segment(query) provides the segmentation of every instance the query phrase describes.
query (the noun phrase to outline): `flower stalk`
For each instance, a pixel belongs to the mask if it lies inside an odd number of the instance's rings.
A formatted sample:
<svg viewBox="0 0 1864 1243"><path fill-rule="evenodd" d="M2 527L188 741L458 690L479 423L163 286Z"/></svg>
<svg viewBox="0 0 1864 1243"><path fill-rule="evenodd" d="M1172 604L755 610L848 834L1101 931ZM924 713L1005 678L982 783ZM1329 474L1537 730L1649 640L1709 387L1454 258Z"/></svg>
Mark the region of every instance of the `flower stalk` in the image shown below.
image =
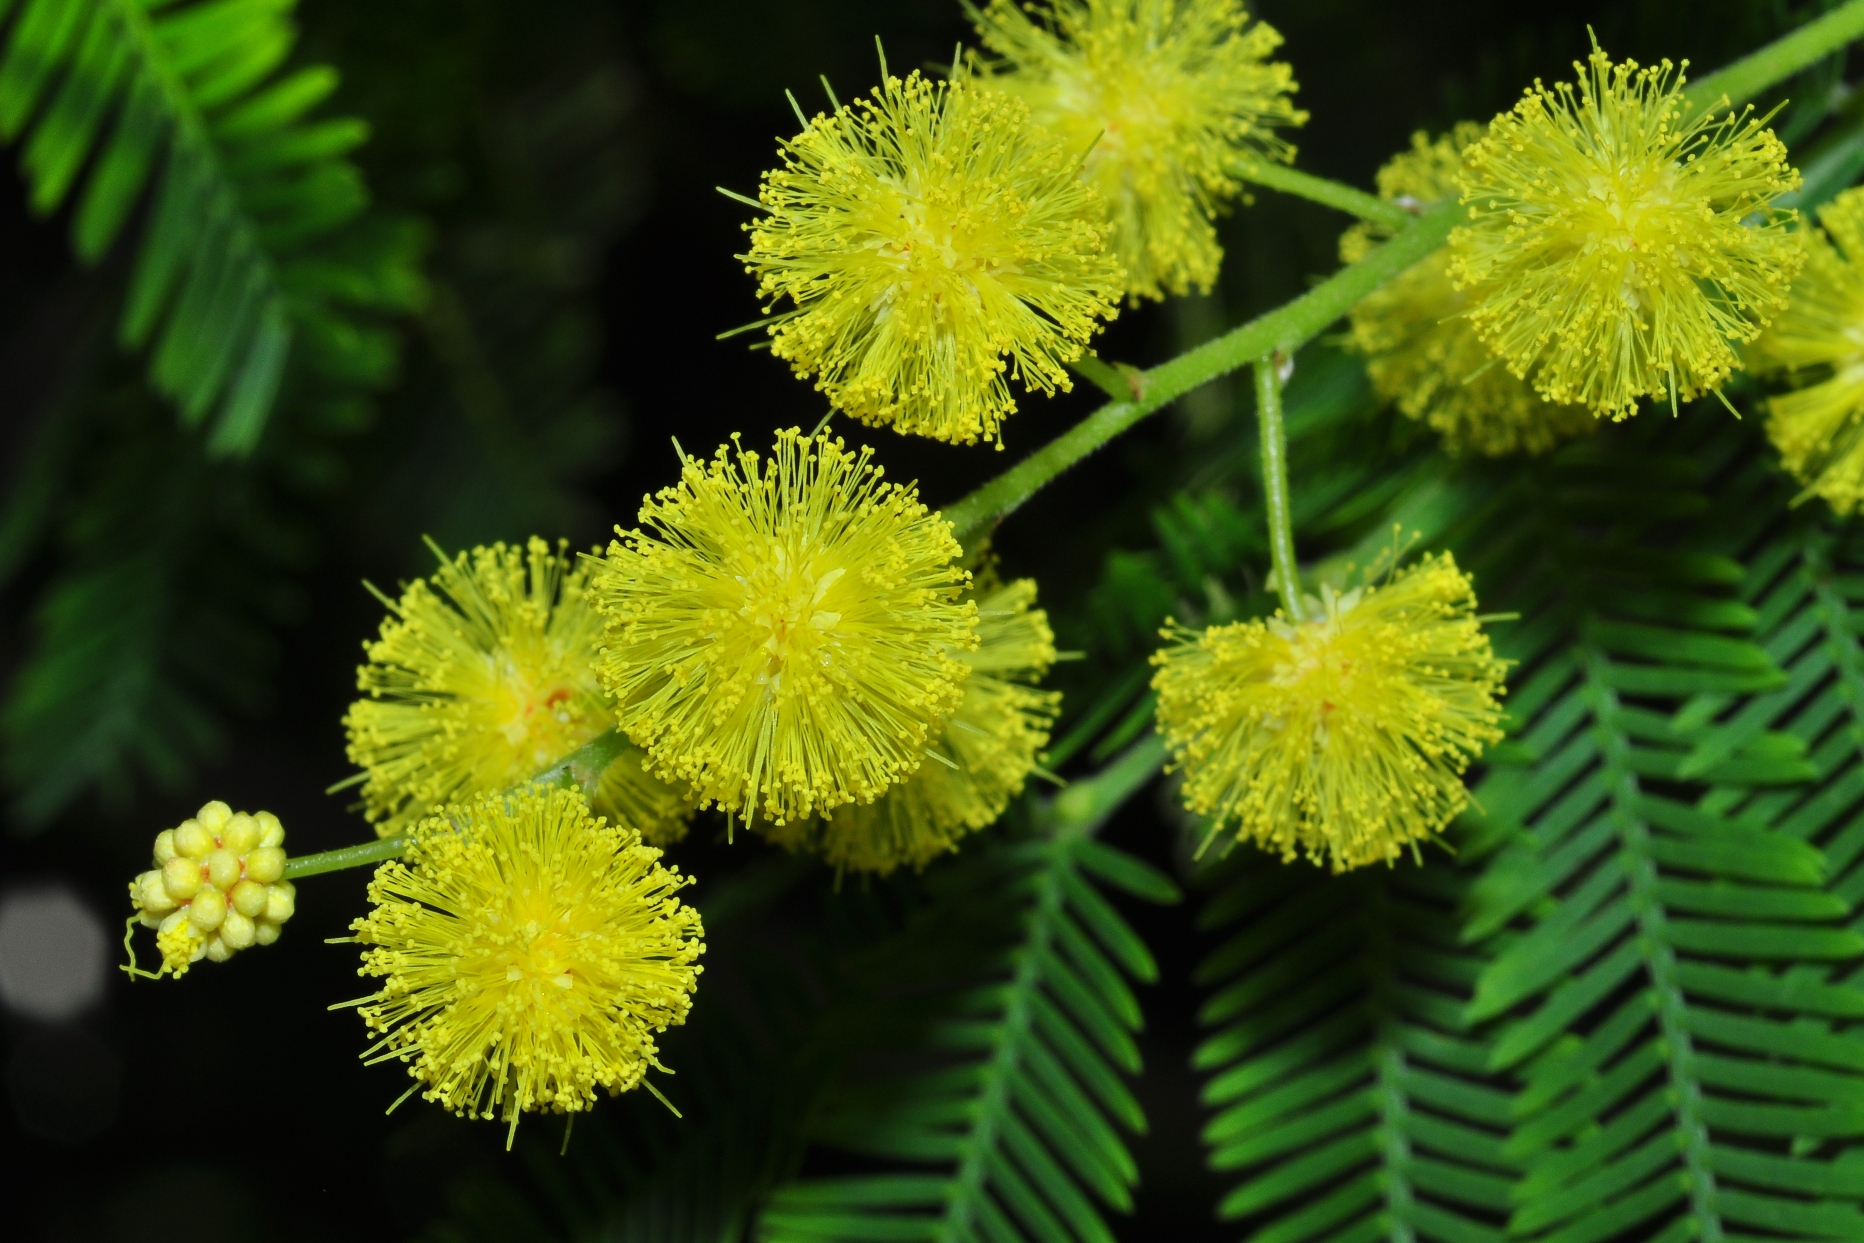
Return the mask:
<svg viewBox="0 0 1864 1243"><path fill-rule="evenodd" d="M1259 185L1289 193L1395 230L1404 228L1416 219L1416 214L1397 204L1343 183L1301 172L1288 166L1253 160L1234 169L1239 178Z"/></svg>
<svg viewBox="0 0 1864 1243"><path fill-rule="evenodd" d="M1284 612L1290 622L1303 621L1298 568L1294 552L1287 458L1287 443L1283 419L1281 369L1285 359L1273 353L1258 359L1254 365L1260 441L1261 468L1274 577Z"/></svg>
<svg viewBox="0 0 1864 1243"><path fill-rule="evenodd" d="M314 875L372 865L399 856L405 852L408 842L406 835L397 835L323 852L290 858L285 865L284 878L292 880Z"/></svg>

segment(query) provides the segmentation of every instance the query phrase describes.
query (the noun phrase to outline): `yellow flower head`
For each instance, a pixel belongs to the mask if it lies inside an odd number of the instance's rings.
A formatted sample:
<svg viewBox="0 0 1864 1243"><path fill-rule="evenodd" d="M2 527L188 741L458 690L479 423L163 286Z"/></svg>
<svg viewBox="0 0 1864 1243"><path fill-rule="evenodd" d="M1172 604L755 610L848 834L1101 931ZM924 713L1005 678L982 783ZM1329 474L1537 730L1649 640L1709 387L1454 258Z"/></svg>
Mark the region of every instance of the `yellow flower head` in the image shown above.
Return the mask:
<svg viewBox="0 0 1864 1243"><path fill-rule="evenodd" d="M1807 494L1823 496L1841 516L1854 512L1864 498L1864 189L1849 189L1819 212L1823 227L1802 230L1808 260L1793 287L1790 308L1754 346L1753 361L1758 370L1783 374L1803 387L1770 400L1767 431L1788 469L1806 486Z"/></svg>
<svg viewBox="0 0 1864 1243"><path fill-rule="evenodd" d="M286 862L283 826L271 812L233 813L227 804L217 800L205 804L194 817L156 836L153 867L130 883L130 899L137 912L128 923L156 929L162 966L153 974L135 966L133 950L127 971L133 977L157 978L172 973L177 979L202 958L221 963L241 949L274 943L295 911L295 886L283 878Z"/></svg>
<svg viewBox="0 0 1864 1243"><path fill-rule="evenodd" d="M1309 603L1310 620L1292 624L1281 618L1234 623L1197 633L1167 630L1177 642L1154 655L1158 727L1183 773L1186 806L1211 818L1213 834L1230 829L1289 860L1299 853L1340 870L1398 858L1404 847L1436 835L1468 801L1461 774L1471 759L1498 738L1504 670L1475 616L1472 583L1446 554L1427 559L1385 582Z"/></svg>
<svg viewBox="0 0 1864 1243"><path fill-rule="evenodd" d="M1471 296L1470 317L1488 347L1550 402L1584 404L1601 417L1628 418L1642 396L1684 401L1718 388L1740 361L1736 350L1781 311L1803 252L1789 230L1792 213L1773 208L1773 199L1799 185L1784 146L1751 112L1694 112L1681 93L1683 77L1667 60L1654 69L1613 62L1595 47L1577 85L1535 86L1468 151L1461 183L1470 221L1451 235L1451 275Z"/></svg>
<svg viewBox="0 0 1864 1243"><path fill-rule="evenodd" d="M769 459L741 447L722 447L710 463L685 458L680 483L643 502L639 518L651 531L620 532L592 586L593 602L609 618L600 671L628 735L647 752L651 773L692 787L705 802L754 821L759 813L780 823L876 797L919 767L927 738L958 704L968 669L961 654L976 645L976 606L959 598L967 582L950 525L919 502L914 489L884 483L866 448L850 453L839 439L805 437L794 428L780 433Z"/></svg>
<svg viewBox="0 0 1864 1243"><path fill-rule="evenodd" d="M1270 25L1254 23L1239 0L1048 0L1027 10L1010 0L993 0L972 16L984 44L1000 58L990 83L1029 101L1036 120L1060 136L1068 152L1086 155L1085 177L1098 187L1113 228L1113 248L1126 268L1129 294L1153 299L1212 287L1223 256L1211 218L1243 188L1235 169L1252 160L1291 161L1295 150L1274 130L1302 125L1308 117L1290 102L1296 87L1289 65L1266 60L1283 40Z"/></svg>
<svg viewBox="0 0 1864 1243"><path fill-rule="evenodd" d="M414 827L406 860L383 863L369 885L370 912L350 926L365 950L360 974L385 979L383 989L355 1004L377 1040L364 1055L369 1062L400 1059L424 1088L423 1097L459 1114L507 1121L508 1145L523 1111L575 1112L593 1108L598 1087L615 1094L639 1085L649 1066L660 1070L654 1034L685 1021L699 974L703 932L699 914L675 896L690 880L658 863L661 851L642 845L637 832L596 819L574 791L524 789L452 807Z"/></svg>
<svg viewBox="0 0 1864 1243"><path fill-rule="evenodd" d="M566 544L554 549L534 536L523 549L496 544L442 560L430 581L416 580L391 602L378 639L364 645L369 661L357 671L364 697L352 705L345 719L351 761L364 769L364 810L382 836L401 833L439 805L514 786L548 768L616 724L594 670L603 621L585 600L587 571L568 560ZM640 754L631 748L605 770L595 801L597 810L637 829L653 844L669 844L683 836L693 807L690 797L641 771Z"/></svg>
<svg viewBox="0 0 1864 1243"><path fill-rule="evenodd" d="M1539 453L1572 436L1593 430L1597 421L1582 407L1549 403L1490 354L1467 314L1471 293L1458 289L1450 278L1448 256L1438 250L1360 301L1351 311L1352 343L1367 359L1367 373L1376 392L1410 418L1423 421L1440 434L1451 451L1497 456L1520 451ZM1456 194L1463 151L1481 136L1481 128L1467 121L1433 142L1421 133L1414 135L1411 150L1398 155L1378 172L1378 187L1382 198L1421 207ZM1344 233L1339 249L1343 262L1355 263L1393 233L1390 229L1366 221Z"/></svg>
<svg viewBox="0 0 1864 1243"><path fill-rule="evenodd" d="M992 824L1021 791L1045 744L1059 706L1060 694L1034 688L1057 656L1045 611L1033 608L1036 584L1024 578L986 593L978 603L978 648L963 655L972 672L965 685L963 700L917 772L871 803L847 804L825 820L800 820L765 830L772 839L789 849L815 851L838 870L886 875L904 864L922 868L939 854L955 850L964 835Z"/></svg>
<svg viewBox="0 0 1864 1243"><path fill-rule="evenodd" d="M766 173L758 197L769 214L749 226L751 249L744 259L767 303L793 302L770 328L774 356L789 361L799 378L813 375L833 406L864 422L957 444L998 438L1001 421L1016 409L1007 378L1044 393L1071 388L1065 364L1077 358L1102 319L1113 318L1123 285L1118 263L1104 252L1106 229L1092 189L1077 179L1081 150L1068 150L1030 122L1026 106L961 76L937 85L915 73L904 81L890 76L871 96L813 121L781 149L783 168Z"/></svg>

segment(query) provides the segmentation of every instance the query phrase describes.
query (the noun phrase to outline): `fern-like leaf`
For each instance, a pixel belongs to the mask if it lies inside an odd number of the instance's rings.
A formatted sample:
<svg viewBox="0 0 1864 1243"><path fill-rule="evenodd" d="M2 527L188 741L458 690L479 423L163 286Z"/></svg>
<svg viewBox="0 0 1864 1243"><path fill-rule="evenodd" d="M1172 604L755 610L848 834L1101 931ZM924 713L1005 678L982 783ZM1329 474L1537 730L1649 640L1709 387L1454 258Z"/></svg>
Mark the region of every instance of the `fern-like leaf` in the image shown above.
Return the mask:
<svg viewBox="0 0 1864 1243"><path fill-rule="evenodd" d="M133 382L117 395L104 449L88 456L85 484L68 504L78 516L67 535L67 561L46 586L34 614L33 641L0 709L4 778L15 795L11 812L24 827L40 828L87 789L96 789L108 805L126 803L139 777L171 790L223 742L222 709L256 707L274 651L271 609L254 606L276 592L278 561L291 559L294 542L237 466L204 462L193 439L166 420L152 398Z"/></svg>
<svg viewBox="0 0 1864 1243"><path fill-rule="evenodd" d="M1250 1243L1406 1239L1469 1243L1499 1240L1515 1170L1501 1153L1511 1093L1489 1080L1488 1047L1468 1030L1462 1011L1483 961L1458 941L1457 906L1468 883L1465 875L1441 860L1330 878L1307 864L1283 864L1246 850L1219 868L1217 887L1199 922L1228 934L1197 970L1197 983L1214 989L1199 1018L1216 1029L1195 1053L1194 1065L1212 1075L1202 1099L1218 1111L1203 1131L1214 1169L1243 1177L1217 1207L1220 1218L1244 1221Z"/></svg>
<svg viewBox="0 0 1864 1243"><path fill-rule="evenodd" d="M1714 783L1702 806L1715 812L1759 823L1822 848L1830 869L1826 887L1849 907L1864 896L1864 818L1857 806L1864 793L1864 650L1859 647L1857 607L1864 602L1864 551L1853 534L1833 530L1827 522L1799 520L1755 543L1741 595L1758 614L1757 638L1788 676L1785 686L1737 701L1717 696L1701 696L1686 705L1677 719L1696 741L1682 768ZM1768 766L1730 764L1730 758L1764 739L1777 758Z"/></svg>
<svg viewBox="0 0 1864 1243"><path fill-rule="evenodd" d="M1098 782L1082 782L1062 795L1045 830L978 850L930 880L938 899L916 921L932 962L957 965L959 973L937 997L907 1069L842 1083L811 1125L818 1143L888 1166L884 1172L798 1181L780 1189L760 1216L757 1237L767 1243L918 1239L1113 1243L1102 1209L1129 1210L1137 1169L1119 1131L1144 1129L1144 1116L1124 1080L1141 1068L1133 1035L1142 1021L1128 980L1151 981L1157 972L1147 947L1101 893L1102 883L1154 901L1176 900L1176 886L1146 864L1093 840L1091 833L1124 795L1156 770L1161 750L1150 740L1118 760ZM900 953L874 964L894 989L915 974ZM988 979L965 978L981 961L995 965Z"/></svg>
<svg viewBox="0 0 1864 1243"><path fill-rule="evenodd" d="M1860 1237L1864 1217L1818 1198L1834 1169L1800 1155L1821 1141L1864 1131L1864 1044L1803 1025L1853 998L1767 970L1773 964L1843 961L1864 952L1864 939L1840 924L1847 905L1824 890L1821 852L1757 819L1695 805L1687 776L1703 739L1677 707L1702 695L1732 699L1791 684L1749 635L1757 616L1729 592L1745 575L1728 556L1666 535L1667 520L1714 510L1702 484L1744 432L1680 452L1663 431L1574 451L1536 482L1537 516L1491 547L1485 564L1521 569L1517 622L1503 644L1523 665L1509 705L1516 728L1476 791L1487 831L1513 838L1490 862L1470 895L1467 939L1497 938L1467 1015L1495 1025L1489 1065L1519 1079L1504 1157L1523 1166L1508 1225L1512 1236L1553 1240L1733 1238L1758 1229L1786 1238ZM1725 747L1716 770L1777 781L1809 775L1797 740L1762 727ZM1609 531L1602 543L1572 533Z"/></svg>
<svg viewBox="0 0 1864 1243"><path fill-rule="evenodd" d="M7 26L0 58L0 140L22 143L21 163L35 210L47 214L70 202L73 244L80 259L94 263L110 249L154 185L119 330L125 347L148 350L148 376L190 427L211 420L210 451L243 454L256 444L275 400L299 322L327 313L332 303L331 262L311 245L363 212L368 200L359 171L343 156L367 137L367 125L353 118L305 120L337 83L335 71L315 66L278 76L296 41L289 0L24 0ZM1 21L15 0L0 0Z"/></svg>

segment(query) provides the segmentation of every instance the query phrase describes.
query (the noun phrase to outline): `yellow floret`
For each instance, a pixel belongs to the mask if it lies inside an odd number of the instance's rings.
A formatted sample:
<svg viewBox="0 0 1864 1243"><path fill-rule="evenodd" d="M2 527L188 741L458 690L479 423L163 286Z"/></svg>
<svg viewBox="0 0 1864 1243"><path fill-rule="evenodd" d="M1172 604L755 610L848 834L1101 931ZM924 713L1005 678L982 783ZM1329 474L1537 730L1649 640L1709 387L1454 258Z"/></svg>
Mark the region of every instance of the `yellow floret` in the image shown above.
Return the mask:
<svg viewBox="0 0 1864 1243"><path fill-rule="evenodd" d="M1253 160L1291 161L1295 151L1275 130L1302 125L1308 117L1290 102L1296 87L1290 66L1267 59L1283 40L1273 27L1255 22L1238 0L1051 0L1024 8L1010 0L993 0L972 18L986 47L999 58L989 82L1028 101L1036 120L1060 136L1068 151L1086 156L1084 176L1097 186L1113 229L1112 248L1126 268L1128 293L1136 300L1211 288L1223 257L1212 217L1243 190L1237 167Z"/></svg>
<svg viewBox="0 0 1864 1243"><path fill-rule="evenodd" d="M1047 393L1072 386L1066 370L1104 319L1113 318L1123 285L1119 264L1104 252L1106 230L1093 191L1075 176L1082 152L1067 150L1030 122L1027 107L964 77L936 85L915 73L904 81L890 76L870 97L813 120L781 149L784 167L766 174L758 196L768 214L749 226L751 249L743 258L770 310L789 301L770 328L773 355L790 362L799 377L813 376L833 406L864 422L955 443L997 439L1002 420L1016 409L1007 380Z"/></svg>
<svg viewBox="0 0 1864 1243"><path fill-rule="evenodd" d="M598 1088L614 1094L632 1089L659 1063L655 1034L685 1021L696 986L704 936L698 912L675 896L690 880L658 863L661 851L642 845L636 831L595 819L576 791L525 789L454 806L414 827L407 857L381 865L368 887L372 910L350 926L365 950L360 974L384 978L383 989L355 1004L377 1040L363 1056L369 1062L401 1059L424 1089L423 1097L459 1114L507 1121L509 1145L522 1112L575 1112L593 1108Z"/></svg>
<svg viewBox="0 0 1864 1243"><path fill-rule="evenodd" d="M818 853L837 870L885 875L906 864L920 869L940 854L956 850L963 837L996 821L1021 790L1037 763L1060 703L1060 694L1034 688L1057 656L1045 611L1033 607L1037 585L1025 578L988 592L978 602L978 648L962 655L972 672L965 685L964 699L939 738L928 745L928 757L915 774L871 803L847 804L824 820L798 820L765 832L785 848Z"/></svg>
<svg viewBox="0 0 1864 1243"><path fill-rule="evenodd" d="M1741 361L1737 349L1780 313L1803 253L1789 229L1793 213L1774 208L1774 199L1800 184L1782 142L1749 111L1692 110L1682 94L1683 75L1666 61L1656 68L1614 63L1596 46L1574 86L1534 87L1468 151L1461 183L1470 221L1451 235L1452 277L1471 294L1471 317L1488 347L1550 402L1584 404L1599 415L1623 420L1644 396L1677 402L1717 390Z"/></svg>
<svg viewBox="0 0 1864 1243"><path fill-rule="evenodd" d="M273 943L295 911L295 886L285 878L284 826L271 812L234 813L226 803L216 800L203 805L193 818L156 836L152 869L139 874L128 887L135 914L129 919L124 942L131 958L124 970L133 978L182 977L198 960L225 961L240 950ZM162 966L153 974L136 966L131 938L137 925L155 929Z"/></svg>
<svg viewBox="0 0 1864 1243"><path fill-rule="evenodd" d="M1800 388L1770 399L1767 431L1787 467L1811 495L1823 496L1841 516L1853 513L1864 499L1864 189L1851 189L1820 210L1822 227L1802 231L1808 261L1793 287L1790 308L1755 345L1752 358L1757 371L1781 374Z"/></svg>
<svg viewBox="0 0 1864 1243"><path fill-rule="evenodd" d="M368 696L353 704L345 719L351 761L364 770L364 811L383 837L401 832L439 805L514 786L547 769L616 724L594 670L603 621L585 600L587 568L572 563L564 543L554 549L534 536L523 549L495 543L449 559L442 555L431 580L416 580L391 602L378 639L364 645L369 659L358 671L358 685ZM689 796L641 771L640 754L630 748L605 770L594 801L597 810L639 830L650 843L664 845L683 837L694 805Z"/></svg>
<svg viewBox="0 0 1864 1243"><path fill-rule="evenodd" d="M794 428L780 433L771 457L728 445L708 464L684 458L680 483L643 502L639 520L650 530L619 533L591 587L594 603L609 619L599 671L630 738L646 750L651 773L692 787L700 799L751 821L763 816L781 823L875 797L919 768L928 736L957 707L968 670L961 654L976 645L976 605L958 599L967 582L950 525L919 502L913 489L884 483L866 448L852 453L838 439L805 437Z"/></svg>
<svg viewBox="0 0 1864 1243"><path fill-rule="evenodd" d="M1477 619L1471 582L1446 554L1427 559L1385 582L1338 595L1328 589L1309 609L1314 619L1292 624L1281 616L1213 627L1201 633L1167 629L1174 643L1155 655L1158 727L1184 776L1183 795L1189 810L1210 817L1212 836L1227 830L1291 860L1299 853L1340 870L1398 858L1404 848L1435 836L1468 801L1461 774L1472 759L1501 736L1499 703L1505 673Z"/></svg>
<svg viewBox="0 0 1864 1243"><path fill-rule="evenodd" d="M1473 292L1458 289L1450 277L1448 255L1437 250L1360 301L1350 312L1352 345L1367 358L1367 373L1376 392L1408 417L1423 421L1439 433L1451 452L1469 451L1486 456L1544 452L1563 440L1595 429L1598 421L1582 406L1550 404L1488 352L1467 313ZM1398 155L1378 172L1378 188L1383 198L1419 208L1456 194L1463 152L1482 135L1481 127L1465 122L1432 142L1422 132L1413 136L1411 150ZM1344 263L1356 263L1394 231L1367 221L1345 232L1339 250Z"/></svg>

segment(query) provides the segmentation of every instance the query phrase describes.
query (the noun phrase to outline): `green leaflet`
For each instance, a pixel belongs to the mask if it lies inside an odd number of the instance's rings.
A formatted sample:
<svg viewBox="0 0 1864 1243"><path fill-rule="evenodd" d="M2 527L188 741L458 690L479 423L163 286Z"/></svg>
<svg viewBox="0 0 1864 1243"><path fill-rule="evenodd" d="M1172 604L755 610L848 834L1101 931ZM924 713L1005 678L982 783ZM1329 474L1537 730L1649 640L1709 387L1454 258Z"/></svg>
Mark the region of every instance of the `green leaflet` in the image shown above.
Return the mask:
<svg viewBox="0 0 1864 1243"><path fill-rule="evenodd" d="M353 118L310 121L305 115L336 86L336 73L321 65L279 74L295 43L290 0L23 0L0 46L0 139L22 143L21 164L36 212L49 213L71 203L74 248L82 261L95 264L112 248L146 197L147 207L119 331L123 346L146 351L150 384L177 407L184 426L207 426L210 453L248 454L262 434L301 334L329 335L348 308L382 303L374 272L317 244L364 212L369 196L347 153L367 138L367 125ZM418 293L408 288L390 295L389 304L406 307ZM313 347L303 361L314 367L325 352Z"/></svg>
<svg viewBox="0 0 1864 1243"><path fill-rule="evenodd" d="M906 945L888 945L871 963L876 989L924 999L891 1004L924 1013L878 1067L850 1066L823 1101L810 1128L817 1143L903 1168L894 1172L794 1182L777 1190L758 1219L755 1236L763 1241L924 1239L1112 1243L1104 1211L1129 1209L1137 1170L1120 1134L1146 1125L1125 1080L1141 1069L1132 1036L1142 1022L1129 980L1150 981L1157 972L1143 944L1099 891L1096 880L1150 900L1176 900L1176 887L1146 864L1091 839L1099 824L1157 768L1159 748L1147 741L1091 780L1075 783L1039 818L1036 836L973 846L966 856L927 878L935 900L916 917ZM980 962L999 966L978 979Z"/></svg>
<svg viewBox="0 0 1864 1243"><path fill-rule="evenodd" d="M1465 874L1440 860L1331 877L1306 864L1285 864L1241 849L1222 869L1200 923L1228 934L1198 970L1197 981L1213 989L1200 1017L1215 1030L1198 1049L1194 1064L1212 1074L1202 1097L1216 1111L1203 1132L1213 1167L1242 1177L1218 1207L1219 1217L1244 1221L1250 1243L1412 1238L1465 1243L1499 1239L1515 1165L1501 1150L1511 1097L1488 1074L1488 1045L1468 1029L1461 1008L1483 962L1459 942L1456 908L1469 882Z"/></svg>

